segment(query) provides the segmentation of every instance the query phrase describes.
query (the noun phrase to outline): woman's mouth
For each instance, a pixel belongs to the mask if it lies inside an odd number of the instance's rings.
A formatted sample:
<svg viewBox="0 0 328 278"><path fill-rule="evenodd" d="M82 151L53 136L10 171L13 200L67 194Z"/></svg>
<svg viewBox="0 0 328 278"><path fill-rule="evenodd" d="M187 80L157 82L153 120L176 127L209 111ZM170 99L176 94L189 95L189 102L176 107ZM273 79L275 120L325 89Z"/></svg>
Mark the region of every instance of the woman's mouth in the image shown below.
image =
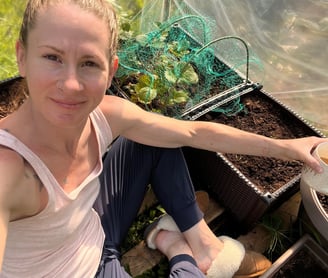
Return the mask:
<svg viewBox="0 0 328 278"><path fill-rule="evenodd" d="M83 102L79 101L75 101L59 100L53 99L54 102L58 105L66 109L75 109L81 106Z"/></svg>

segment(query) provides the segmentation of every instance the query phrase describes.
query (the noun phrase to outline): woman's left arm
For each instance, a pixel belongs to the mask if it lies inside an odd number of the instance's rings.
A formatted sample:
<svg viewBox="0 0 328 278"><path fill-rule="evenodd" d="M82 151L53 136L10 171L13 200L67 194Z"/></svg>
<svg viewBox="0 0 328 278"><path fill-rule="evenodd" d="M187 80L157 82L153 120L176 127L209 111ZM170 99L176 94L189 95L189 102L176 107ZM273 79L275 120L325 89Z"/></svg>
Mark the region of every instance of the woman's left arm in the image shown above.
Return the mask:
<svg viewBox="0 0 328 278"><path fill-rule="evenodd" d="M301 160L317 171L320 167L318 162L312 157L311 152L316 145L323 141L327 141L327 139L318 137L309 137L297 139L274 139L221 124L203 121L185 121L167 117L158 114L147 112L142 109L133 103L117 97L107 96L106 101L100 105L109 122L115 137L121 135L140 143L162 147L171 147L190 146L195 148L224 153L231 153L273 157L286 160Z"/></svg>

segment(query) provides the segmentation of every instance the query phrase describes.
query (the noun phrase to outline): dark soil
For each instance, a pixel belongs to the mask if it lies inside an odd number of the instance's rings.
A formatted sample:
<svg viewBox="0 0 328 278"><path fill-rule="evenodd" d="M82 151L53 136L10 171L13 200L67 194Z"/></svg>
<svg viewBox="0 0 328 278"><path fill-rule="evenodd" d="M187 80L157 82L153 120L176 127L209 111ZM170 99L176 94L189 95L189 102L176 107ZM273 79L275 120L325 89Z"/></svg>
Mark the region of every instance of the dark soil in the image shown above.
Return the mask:
<svg viewBox="0 0 328 278"><path fill-rule="evenodd" d="M327 278L328 269L323 266L315 257L314 255L305 248L303 248L274 275L273 278Z"/></svg>
<svg viewBox="0 0 328 278"><path fill-rule="evenodd" d="M319 194L319 192L317 195L320 202L326 213L328 214L328 196L323 194Z"/></svg>
<svg viewBox="0 0 328 278"><path fill-rule="evenodd" d="M221 113L210 112L199 119L202 120L217 122L232 126L240 129L275 138L296 138L305 136L314 135L305 124L301 125L299 123L295 124L294 118L281 107L275 104L271 99L265 98L260 94L249 94L241 100L244 105L244 109L236 115L228 116ZM247 177L263 192L274 192L289 182L295 177L301 173L303 164L299 161L287 161L271 158L266 158L254 156L224 154L228 159Z"/></svg>
<svg viewBox="0 0 328 278"><path fill-rule="evenodd" d="M5 82L1 84L0 82L0 119L11 113L17 109L23 103L27 96L24 90L24 86L23 82L15 80Z"/></svg>

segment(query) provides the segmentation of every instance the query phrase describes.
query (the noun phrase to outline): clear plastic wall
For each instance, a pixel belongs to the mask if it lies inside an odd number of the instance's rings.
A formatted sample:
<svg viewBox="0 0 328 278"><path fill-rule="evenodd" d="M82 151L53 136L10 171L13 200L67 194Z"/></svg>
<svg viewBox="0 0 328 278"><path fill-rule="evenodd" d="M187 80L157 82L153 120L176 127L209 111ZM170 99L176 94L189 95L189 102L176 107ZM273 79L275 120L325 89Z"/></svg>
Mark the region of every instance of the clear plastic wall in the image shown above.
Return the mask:
<svg viewBox="0 0 328 278"><path fill-rule="evenodd" d="M152 30L154 21L164 21L174 14L195 14L200 15L215 23L215 28L212 28L212 37L235 36L241 37L249 44L250 48L259 58L264 66L261 72L249 77L252 81L259 82L263 85L265 90L272 94L326 134L328 134L328 7L328 0L196 0L145 0L143 10L139 18L141 22L141 31L146 32Z"/></svg>

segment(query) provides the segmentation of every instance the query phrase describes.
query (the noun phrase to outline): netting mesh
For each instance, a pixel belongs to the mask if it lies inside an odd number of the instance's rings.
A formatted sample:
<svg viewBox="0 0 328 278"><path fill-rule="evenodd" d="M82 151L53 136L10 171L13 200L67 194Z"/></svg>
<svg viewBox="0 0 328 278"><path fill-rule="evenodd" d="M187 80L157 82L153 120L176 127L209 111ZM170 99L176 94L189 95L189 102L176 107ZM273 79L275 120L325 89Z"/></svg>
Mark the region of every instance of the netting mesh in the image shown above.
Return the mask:
<svg viewBox="0 0 328 278"><path fill-rule="evenodd" d="M180 117L191 107L219 94L229 96L238 93L241 84L248 84L250 64L255 64L260 67L260 62L254 55L250 55L247 43L242 39L235 36L213 37L214 22L207 18L200 16L180 3L173 8L172 5L174 1L159 1L164 5L171 5L162 9L158 8L158 1L151 1L149 5L145 6L140 14L130 22L130 26L125 28L120 35L120 45L118 53L120 64L114 83L115 88L119 93L137 103L145 109L173 117ZM225 113L234 113L242 109L238 96L225 105L214 108ZM140 26L137 34L131 32L131 26ZM160 10L161 14L155 15Z"/></svg>

